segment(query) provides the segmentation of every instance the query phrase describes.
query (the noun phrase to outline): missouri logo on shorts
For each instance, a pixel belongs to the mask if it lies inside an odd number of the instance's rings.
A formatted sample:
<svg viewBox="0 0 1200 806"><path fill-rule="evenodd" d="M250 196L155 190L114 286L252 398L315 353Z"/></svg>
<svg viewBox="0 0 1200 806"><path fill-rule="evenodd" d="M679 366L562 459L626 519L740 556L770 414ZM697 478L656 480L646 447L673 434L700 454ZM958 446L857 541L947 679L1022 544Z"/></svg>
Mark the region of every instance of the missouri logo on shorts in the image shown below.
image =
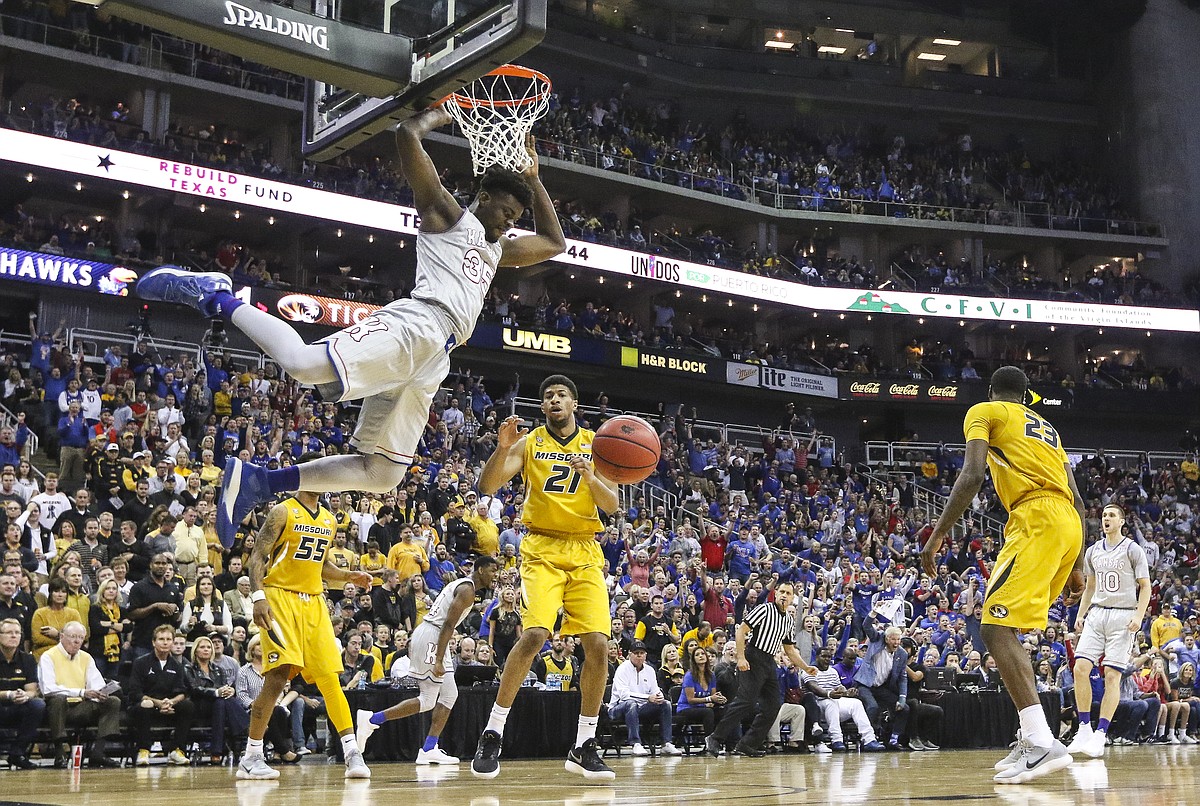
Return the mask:
<svg viewBox="0 0 1200 806"><path fill-rule="evenodd" d="M999 604L994 604L989 607L989 614L995 618L1004 618L1008 616L1009 612L1006 606Z"/></svg>

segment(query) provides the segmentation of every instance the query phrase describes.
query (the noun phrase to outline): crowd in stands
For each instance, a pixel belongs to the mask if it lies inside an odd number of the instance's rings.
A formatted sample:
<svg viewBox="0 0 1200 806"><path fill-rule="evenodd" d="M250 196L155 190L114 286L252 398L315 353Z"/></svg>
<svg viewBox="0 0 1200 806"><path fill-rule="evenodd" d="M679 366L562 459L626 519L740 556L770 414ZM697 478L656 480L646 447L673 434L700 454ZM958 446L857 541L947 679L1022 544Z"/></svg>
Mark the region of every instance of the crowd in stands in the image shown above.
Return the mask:
<svg viewBox="0 0 1200 806"><path fill-rule="evenodd" d="M104 10L76 3L39 0L14 0L0 8L0 30L6 35L145 67L151 67L254 91L298 100L303 98L304 84L300 77L203 45L196 44L152 28L113 16Z"/></svg>
<svg viewBox="0 0 1200 806"><path fill-rule="evenodd" d="M6 539L0 583L0 663L36 671L1 694L6 722L23 730L8 751L14 767L28 766L29 728L48 720L56 763L66 764L65 725L81 721L97 727L92 763L113 764L105 740L116 736L121 718L135 728L136 764L148 763L152 727L172 728L160 738L169 764L186 764L197 725L206 760L217 762L245 735L247 708L261 682L261 651L256 643L245 566L265 509L250 514L231 549L223 550L213 529L215 496L227 456L272 467L293 463L301 454L347 452L355 411L320 401L273 370L232 366L219 354L165 356L140 346L129 355L110 347L98 368L58 347L55 333L38 334L25 359L56 395L14 401L19 423L0 432L0 523ZM995 666L980 638L979 619L1000 540L981 529L982 515L1002 515L988 486L975 499L965 535L948 545L932 578L918 571L918 546L933 527L916 502L917 486L944 491L962 465L950 452L923 461L919 479L868 475L818 441L818 423L792 408L756 447L730 445L684 414L656 417L663 445L661 463L627 510L609 514L600 542L611 599L610 679L642 649L677 717L709 728L737 687L732 632L753 604L767 600L781 579L799 586L797 644L822 672L805 678L781 661L779 676L792 747L829 753L860 743L866 750L930 747L941 739L938 705L920 694L923 677L936 668L985 690L996 685ZM517 478L489 497L473 490L481 466L494 449L497 423L517 390L461 371L437 397L410 476L399 488L382 495L349 491L324 497L337 523L333 561L373 574L370 591L347 586L327 593L335 631L345 646L344 686L404 684L407 638L446 582L468 571L474 555L498 555L503 567L495 590L481 591L455 642L456 666L502 666L522 627L516 601L521 568L523 488ZM1154 589L1130 681L1130 702L1111 734L1119 740L1193 741L1200 715L1195 689L1198 549L1193 526L1200 480L1194 437L1184 462L1120 467L1099 455L1076 466L1089 542L1099 537L1099 507L1116 501L1128 512L1127 530L1150 557ZM1062 694L1064 725L1070 722L1071 608L1056 601L1046 630L1028 632L1023 640L1044 691ZM270 740L280 758L291 761L316 748L320 693L297 681L273 719ZM555 637L534 667L531 685L567 689L577 685L580 649L569 636ZM900 673L881 676L871 671L892 627L902 631ZM46 456L25 456L31 428L39 433ZM30 460L59 463L43 480L31 469ZM603 402L582 424L594 428L608 415ZM165 664L179 673L169 682L155 672ZM622 688L608 703L620 712Z"/></svg>

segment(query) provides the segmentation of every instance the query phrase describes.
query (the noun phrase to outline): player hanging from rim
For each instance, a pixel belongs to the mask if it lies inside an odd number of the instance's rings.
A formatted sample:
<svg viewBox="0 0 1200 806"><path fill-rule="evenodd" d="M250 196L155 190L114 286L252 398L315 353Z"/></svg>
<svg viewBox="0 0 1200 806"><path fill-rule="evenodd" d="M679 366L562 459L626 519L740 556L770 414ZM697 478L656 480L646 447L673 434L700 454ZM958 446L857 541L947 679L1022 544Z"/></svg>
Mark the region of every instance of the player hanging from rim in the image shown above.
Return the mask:
<svg viewBox="0 0 1200 806"><path fill-rule="evenodd" d="M528 432L517 415L508 417L499 428L496 450L486 463L478 479L479 492L491 495L516 475L522 473L526 490L522 521L528 530L521 544L521 601L523 632L506 659L497 697L471 766L474 775L490 779L498 775L502 736L509 711L534 659L556 627L559 611L563 611L560 633L579 636L585 655L580 681L581 708L575 745L568 755L564 768L589 780L612 780L616 774L601 760L594 737L607 677L607 643L611 625L607 590L603 577L604 557L594 536L604 528L597 511L614 512L619 505L617 484L595 472L590 456L594 432L579 427L575 418L579 396L574 382L562 375L550 375L540 386L541 408L547 423Z"/></svg>
<svg viewBox="0 0 1200 806"><path fill-rule="evenodd" d="M254 623L259 626L263 653L264 683L252 706L247 747L237 769L238 779L274 779L280 773L266 764L262 742L277 701L288 681L301 672L318 687L325 700L328 718L341 740L346 764L345 778L369 778L371 774L357 745L348 702L338 677L343 670L341 649L334 634L322 587L322 579L339 586L349 581L369 590L372 577L365 572L340 569L327 555L337 526L331 513L322 506L316 492L302 491L272 507L258 535L248 567L252 593ZM317 461L315 453L302 456L300 462Z"/></svg>
<svg viewBox="0 0 1200 806"><path fill-rule="evenodd" d="M1104 507L1102 514L1103 537L1087 549L1083 558L1087 579L1074 627L1080 635L1075 650L1074 674L1076 702L1080 727L1068 750L1096 758L1104 754L1108 728L1119 702L1122 676L1128 666L1135 633L1140 629L1149 603L1151 588L1147 556L1139 543L1121 533L1125 522L1124 510L1118 505L1110 503ZM1099 662L1104 668L1104 692L1095 729L1091 726L1092 691L1089 674Z"/></svg>
<svg viewBox="0 0 1200 806"><path fill-rule="evenodd" d="M529 142L526 148L532 163L522 174L492 167L481 179L479 193L465 212L439 179L437 169L420 142L426 134L452 121L449 113L440 106L415 115L397 127L397 144L405 177L412 189L421 223L416 242L417 266L412 297L393 302L354 325L310 345L289 324L234 297L229 277L220 273L192 273L169 265L150 271L137 283L141 298L188 304L210 317L220 317L242 330L286 372L302 383L316 385L327 403L363 399L362 410L351 442L359 453L324 457L307 465L269 470L232 458L226 463L216 528L224 546L232 546L238 526L256 505L278 493L298 489L321 492L351 489L383 493L395 488L405 478L434 394L449 371L449 351L468 341L498 266L529 266L551 259L565 250L565 240L552 202L539 178L537 158ZM527 207L532 207L536 234L504 238Z"/></svg>
<svg viewBox="0 0 1200 806"><path fill-rule="evenodd" d="M1012 752L996 766L996 783L1021 784L1068 766L1072 760L1065 747L1053 735L1040 702L1032 667L1016 631L1045 630L1050 606L1061 590L1073 598L1083 589L1084 506L1057 431L1046 420L1023 405L1029 380L1019 367L1007 366L997 369L990 378L989 401L972 406L964 419L965 462L944 510L921 553L923 569L933 578L937 570L937 552L985 481L985 466L990 469L996 492L1009 515L984 604L981 632L984 642L996 660L1003 682L1019 712L1021 726Z"/></svg>
<svg viewBox="0 0 1200 806"><path fill-rule="evenodd" d="M423 747L418 752L416 763L420 765L436 764L453 765L459 763L459 759L444 753L437 743L459 694L449 644L457 628L473 609L476 591L490 589L499 568L498 560L488 555L480 555L474 561L472 575L448 583L439 594L420 625L414 630L408 644L411 667L409 676L418 680L420 692L418 697L406 700L383 711L358 710L357 716L357 738L359 748L365 750L368 738L387 721L396 720L432 710L431 726Z"/></svg>

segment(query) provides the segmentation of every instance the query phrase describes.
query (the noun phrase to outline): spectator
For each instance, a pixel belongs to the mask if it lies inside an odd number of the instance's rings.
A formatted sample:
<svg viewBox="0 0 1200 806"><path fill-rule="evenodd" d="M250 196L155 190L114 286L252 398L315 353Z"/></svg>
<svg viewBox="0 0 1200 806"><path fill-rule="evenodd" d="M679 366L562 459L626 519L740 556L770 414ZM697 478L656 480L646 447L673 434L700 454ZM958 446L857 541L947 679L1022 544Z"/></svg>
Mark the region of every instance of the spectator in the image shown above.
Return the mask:
<svg viewBox="0 0 1200 806"><path fill-rule="evenodd" d="M29 759L30 749L46 710L46 703L40 696L36 662L31 655L23 650L23 624L15 618L0 617L0 728L15 729L16 735L8 747L8 761L11 769L30 770L38 766ZM4 579L13 579L9 574L0 577L0 586Z"/></svg>
<svg viewBox="0 0 1200 806"><path fill-rule="evenodd" d="M90 654L82 650L85 634L83 623L72 621L62 627L58 644L41 655L38 669L41 688L46 698L47 721L55 751L55 768L66 768L70 761L70 749L65 743L68 725L77 727L97 724L97 733L89 757L89 765L95 767L120 767L120 762L106 755L106 741L118 735L121 699L107 693L106 684Z"/></svg>
<svg viewBox="0 0 1200 806"><path fill-rule="evenodd" d="M664 744L662 748L663 755L681 755L680 751L672 743L672 716L670 706L658 685L655 671L646 664L647 646L640 641L634 641L628 658L618 666L613 681L611 697L608 705L609 717L615 721L623 720L627 727L629 742L634 756L646 756L650 754L641 741L641 718L657 719Z"/></svg>
<svg viewBox="0 0 1200 806"><path fill-rule="evenodd" d="M173 727L172 737L162 743L169 764L188 765L191 761L183 751L189 744L188 736L195 716L195 703L188 699L189 692L187 671L183 663L171 655L176 632L173 627L164 623L153 630L151 652L135 659L129 681L130 716L138 746L136 766L148 766L151 740L151 729L157 725Z"/></svg>
<svg viewBox="0 0 1200 806"><path fill-rule="evenodd" d="M41 656L59 643L62 631L69 622L81 622L81 616L78 610L66 605L70 590L67 581L59 576L50 580L47 595L47 605L39 608L34 612L32 620L32 641L34 658L40 660Z"/></svg>
<svg viewBox="0 0 1200 806"><path fill-rule="evenodd" d="M123 655L123 645L132 628L132 623L127 617L121 605L121 590L115 578L101 583L97 593L97 601L89 610L89 634L92 648L95 652L92 657L102 677L112 680L117 678Z"/></svg>
<svg viewBox="0 0 1200 806"><path fill-rule="evenodd" d="M712 732L715 726L718 713L728 700L716 688L711 658L706 648L695 646L690 650L686 673L684 677L676 711L682 725L691 724L700 724L706 735Z"/></svg>
<svg viewBox="0 0 1200 806"><path fill-rule="evenodd" d="M178 623L183 605L183 597L179 590L166 579L171 566L169 555L160 552L152 556L149 576L134 585L131 590L127 616L133 622L132 647L134 659L153 652L156 632L162 627L169 627L173 630Z"/></svg>
<svg viewBox="0 0 1200 806"><path fill-rule="evenodd" d="M856 688L846 688L839 672L831 666L831 651L824 647L818 653L815 662L817 674L804 677L806 687L816 696L817 702L829 731L830 749L837 751L846 750L841 723L847 719L853 720L858 731L862 749L868 752L880 752L886 749L877 739L873 727L864 707L863 701L858 698Z"/></svg>
<svg viewBox="0 0 1200 806"><path fill-rule="evenodd" d="M210 762L215 765L222 763L226 750L226 728L237 723L237 716L230 717L231 710L242 707L234 700L236 671L231 675L229 665L216 662L215 643L208 636L200 636L194 641L190 662L187 666L189 692L195 704L197 721L211 723Z"/></svg>

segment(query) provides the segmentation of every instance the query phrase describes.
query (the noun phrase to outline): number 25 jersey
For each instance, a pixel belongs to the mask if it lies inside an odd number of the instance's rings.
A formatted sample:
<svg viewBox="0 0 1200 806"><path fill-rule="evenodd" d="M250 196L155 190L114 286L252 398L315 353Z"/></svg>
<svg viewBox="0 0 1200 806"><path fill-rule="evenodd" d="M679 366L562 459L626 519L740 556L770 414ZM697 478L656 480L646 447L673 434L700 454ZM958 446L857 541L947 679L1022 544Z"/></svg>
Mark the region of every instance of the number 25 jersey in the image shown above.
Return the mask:
<svg viewBox="0 0 1200 806"><path fill-rule="evenodd" d="M331 512L320 505L315 513L309 510L293 496L278 505L286 508L286 519L281 533L271 551L266 574L263 581L264 587L274 587L301 593L316 595L323 593L322 572L326 553L332 543L336 528L336 522Z"/></svg>
<svg viewBox="0 0 1200 806"><path fill-rule="evenodd" d="M987 461L997 493L1006 510L1010 512L1024 498L1032 494L1049 493L1058 495L1073 504L1073 497L1065 468L1067 458L1057 431L1042 417L1021 404L1001 401L991 401L971 406L963 423L966 442L976 439L985 439L989 445Z"/></svg>
<svg viewBox="0 0 1200 806"><path fill-rule="evenodd" d="M591 537L603 528L590 489L579 474L570 467L571 456L580 455L590 459L594 432L579 427L568 440L562 441L549 432L545 426L538 426L526 436L524 461L525 499L522 518L530 532L550 536Z"/></svg>

